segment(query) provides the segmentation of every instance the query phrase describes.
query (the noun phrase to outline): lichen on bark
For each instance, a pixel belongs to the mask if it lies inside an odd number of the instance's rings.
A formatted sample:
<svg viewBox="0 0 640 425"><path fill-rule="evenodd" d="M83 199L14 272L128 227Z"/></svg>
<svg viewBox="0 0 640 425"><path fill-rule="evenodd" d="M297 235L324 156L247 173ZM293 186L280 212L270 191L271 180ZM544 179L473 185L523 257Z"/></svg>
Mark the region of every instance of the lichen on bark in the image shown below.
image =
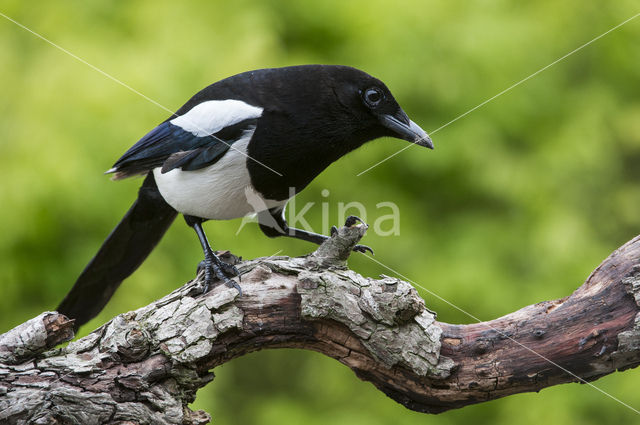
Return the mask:
<svg viewBox="0 0 640 425"><path fill-rule="evenodd" d="M448 377L454 362L440 356L440 342L441 330L435 323L435 314L427 310L416 290L407 283L394 278L385 277L381 280L366 279L350 270L335 271L335 270L320 273L300 272L298 290L301 296L301 314L305 320L334 320L346 326L361 339L362 343L376 359L389 369L398 364L408 368L418 375L442 378Z"/></svg>
<svg viewBox="0 0 640 425"><path fill-rule="evenodd" d="M611 354L615 369L624 368L628 368L630 364L636 364L640 363L640 312L635 315L633 328L627 331L621 332L617 335L618 343L617 350ZM625 277L621 281L628 294L634 298L636 304L640 307L640 264L632 267L630 273Z"/></svg>
<svg viewBox="0 0 640 425"><path fill-rule="evenodd" d="M14 386L22 380L21 388L5 392L6 397L0 402L0 422L20 423L21 418L37 423L58 423L99 424L126 421L142 424L198 424L208 422L209 416L203 412L192 412L185 406L195 400L195 392L213 379L213 374L196 370L194 364L208 355L218 336L242 325L242 311L232 304L238 295L236 289L221 287L205 299L197 300L185 294L191 293L196 282L192 282L153 304L135 311L120 315L87 336L62 348L42 353L39 358L15 367L0 368L0 378L13 377L10 383ZM44 339L41 335L22 331L21 338L33 338L32 345ZM33 326L37 331L41 326Z"/></svg>

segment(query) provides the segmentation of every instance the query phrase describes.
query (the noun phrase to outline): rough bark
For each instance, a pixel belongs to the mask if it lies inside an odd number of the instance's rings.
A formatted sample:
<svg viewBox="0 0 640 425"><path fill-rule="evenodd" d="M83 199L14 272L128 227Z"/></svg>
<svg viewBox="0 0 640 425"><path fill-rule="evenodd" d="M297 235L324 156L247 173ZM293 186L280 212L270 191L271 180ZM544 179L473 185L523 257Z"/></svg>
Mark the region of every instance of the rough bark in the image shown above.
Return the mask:
<svg viewBox="0 0 640 425"><path fill-rule="evenodd" d="M303 258L272 257L237 263L242 275L242 298L233 287L218 286L202 296L199 278L146 307L118 316L86 337L61 348L45 351L72 337L72 323L56 312L47 312L0 336L0 423L68 423L90 424L107 423L201 424L209 421L208 413L190 411L186 405L195 399L196 390L213 380L211 369L236 357L261 349L286 347L316 350L341 362L389 396L412 410L435 413L516 393L539 390L547 386L580 380L593 380L615 371L637 366L640 361L640 237L635 238L608 257L572 295L562 299L538 303L492 321L467 325L455 325L437 322L411 284L385 275L380 279L365 278L345 267L349 251L367 231L364 224L341 228L313 254Z"/></svg>

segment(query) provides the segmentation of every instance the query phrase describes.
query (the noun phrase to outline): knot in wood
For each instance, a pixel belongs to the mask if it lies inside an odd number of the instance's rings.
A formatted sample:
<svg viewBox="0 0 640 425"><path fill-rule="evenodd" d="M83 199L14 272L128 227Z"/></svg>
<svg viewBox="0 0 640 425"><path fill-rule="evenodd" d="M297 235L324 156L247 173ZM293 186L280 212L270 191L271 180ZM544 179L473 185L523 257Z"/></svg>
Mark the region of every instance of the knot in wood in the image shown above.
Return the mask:
<svg viewBox="0 0 640 425"><path fill-rule="evenodd" d="M126 333L125 340L125 344L118 346L118 352L128 360L136 361L145 357L149 349L149 345L147 336L141 329L135 328L130 330Z"/></svg>
<svg viewBox="0 0 640 425"><path fill-rule="evenodd" d="M122 315L116 317L105 329L103 338L100 342L100 351L108 353L118 358L123 362L131 362L138 361L146 357L150 348L150 342L148 333L135 320L129 321Z"/></svg>

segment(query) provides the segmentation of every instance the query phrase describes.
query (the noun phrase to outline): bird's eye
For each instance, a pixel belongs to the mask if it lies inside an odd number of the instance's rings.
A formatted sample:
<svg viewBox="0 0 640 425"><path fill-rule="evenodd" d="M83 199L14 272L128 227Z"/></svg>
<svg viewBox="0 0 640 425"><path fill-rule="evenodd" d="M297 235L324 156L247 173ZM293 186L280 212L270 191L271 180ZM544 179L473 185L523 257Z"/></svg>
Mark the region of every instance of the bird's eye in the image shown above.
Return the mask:
<svg viewBox="0 0 640 425"><path fill-rule="evenodd" d="M383 92L379 89L375 87L365 90L363 94L363 98L366 104L370 107L375 107L383 100L384 96Z"/></svg>

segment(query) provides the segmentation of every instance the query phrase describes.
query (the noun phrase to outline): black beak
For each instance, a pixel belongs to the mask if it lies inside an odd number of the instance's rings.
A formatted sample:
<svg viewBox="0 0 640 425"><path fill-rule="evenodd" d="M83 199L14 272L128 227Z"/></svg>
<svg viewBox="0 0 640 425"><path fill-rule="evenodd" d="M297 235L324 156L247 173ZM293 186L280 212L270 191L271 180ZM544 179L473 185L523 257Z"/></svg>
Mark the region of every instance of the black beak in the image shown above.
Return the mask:
<svg viewBox="0 0 640 425"><path fill-rule="evenodd" d="M380 116L381 123L387 128L395 133L398 138L432 149L434 148L433 142L424 130L411 120L404 114L403 120L401 120L392 115L386 114ZM405 124L404 120L409 122Z"/></svg>

